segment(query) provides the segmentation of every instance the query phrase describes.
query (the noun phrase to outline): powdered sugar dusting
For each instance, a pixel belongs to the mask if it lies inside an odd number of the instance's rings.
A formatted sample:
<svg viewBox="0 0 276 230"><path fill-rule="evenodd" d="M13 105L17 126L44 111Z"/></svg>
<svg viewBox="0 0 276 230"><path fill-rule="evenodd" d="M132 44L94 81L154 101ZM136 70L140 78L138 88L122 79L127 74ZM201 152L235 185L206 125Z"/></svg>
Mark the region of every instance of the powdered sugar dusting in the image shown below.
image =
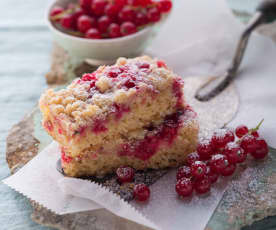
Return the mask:
<svg viewBox="0 0 276 230"><path fill-rule="evenodd" d="M207 102L201 102L194 98L196 92L200 87L202 85L210 79L206 78L198 77L189 77L184 79L184 96L186 100L193 108L197 113L200 126L200 137L205 137L209 135L215 129L220 128L224 126L232 120L235 116L238 110L239 104L239 96L235 87L233 84L229 85L224 91L217 96L211 100Z"/></svg>
<svg viewBox="0 0 276 230"><path fill-rule="evenodd" d="M240 146L235 142L230 142L226 145L230 148L236 148Z"/></svg>

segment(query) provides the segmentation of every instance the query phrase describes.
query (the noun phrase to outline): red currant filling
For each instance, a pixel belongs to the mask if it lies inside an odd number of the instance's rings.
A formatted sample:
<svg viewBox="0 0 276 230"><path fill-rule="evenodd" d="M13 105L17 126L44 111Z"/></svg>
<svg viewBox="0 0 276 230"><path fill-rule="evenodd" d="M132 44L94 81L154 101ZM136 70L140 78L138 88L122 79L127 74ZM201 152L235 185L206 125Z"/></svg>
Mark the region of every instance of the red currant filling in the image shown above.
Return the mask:
<svg viewBox="0 0 276 230"><path fill-rule="evenodd" d="M74 132L73 137L78 134L81 136L84 136L85 134L86 128L88 127L85 126L80 127L78 130L77 130Z"/></svg>
<svg viewBox="0 0 276 230"><path fill-rule="evenodd" d="M124 105L119 105L115 103L114 106L114 111L115 117L117 120L121 119L124 113L126 113L130 112L130 108L128 106Z"/></svg>
<svg viewBox="0 0 276 230"><path fill-rule="evenodd" d="M64 150L65 149L61 149L61 158L62 164L66 163L70 163L73 159L71 156L67 156Z"/></svg>
<svg viewBox="0 0 276 230"><path fill-rule="evenodd" d="M177 135L179 128L181 127L182 121L185 117L185 113L191 110L180 110L175 113L166 117L163 123L157 127L153 129L150 127L152 131L148 131L148 133L145 138L139 141L135 141L134 143L129 143L121 145L121 150L117 153L122 156L133 156L142 160L147 160L153 156L159 149L161 144L165 143L169 145L172 144Z"/></svg>
<svg viewBox="0 0 276 230"><path fill-rule="evenodd" d="M93 124L92 131L97 134L100 133L104 132L108 130L105 126L106 121L105 120L97 119L95 119Z"/></svg>

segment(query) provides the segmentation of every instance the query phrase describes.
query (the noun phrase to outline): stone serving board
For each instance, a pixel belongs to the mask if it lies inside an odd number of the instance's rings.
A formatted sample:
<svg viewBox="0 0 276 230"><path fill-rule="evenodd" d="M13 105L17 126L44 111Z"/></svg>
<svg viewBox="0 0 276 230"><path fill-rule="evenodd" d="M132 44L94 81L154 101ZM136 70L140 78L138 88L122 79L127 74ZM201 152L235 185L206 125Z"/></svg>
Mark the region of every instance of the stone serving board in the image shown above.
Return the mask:
<svg viewBox="0 0 276 230"><path fill-rule="evenodd" d="M233 182L230 187L226 192L208 224L205 230L237 230L249 225L266 217L276 215L276 150L271 149L269 159L259 164L251 163L252 173L245 175L246 180L239 180L238 176L234 178ZM40 125L41 115L37 107L10 130L7 140L7 148L6 157L11 173L14 173L48 145L52 141ZM96 230L100 229L115 230L123 230L125 229L140 230L148 229L131 221L120 218L104 209L60 216L53 213L30 200L33 209L32 220L40 224L58 229L91 229ZM51 72L45 76L49 85L65 84L76 76L82 73L93 71L94 68L84 62L81 63L75 60L71 60L60 47L54 46L52 57L52 61ZM258 170L258 176L255 175L256 170Z"/></svg>

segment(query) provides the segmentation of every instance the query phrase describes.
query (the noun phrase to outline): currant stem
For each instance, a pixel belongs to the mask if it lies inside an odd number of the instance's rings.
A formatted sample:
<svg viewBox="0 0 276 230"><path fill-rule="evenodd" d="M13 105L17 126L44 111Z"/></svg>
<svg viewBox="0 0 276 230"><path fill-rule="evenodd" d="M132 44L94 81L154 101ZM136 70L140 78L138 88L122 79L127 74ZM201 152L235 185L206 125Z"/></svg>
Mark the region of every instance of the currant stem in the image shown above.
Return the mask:
<svg viewBox="0 0 276 230"><path fill-rule="evenodd" d="M258 131L264 120L263 118L255 128L250 129L250 133L255 132L253 131Z"/></svg>
<svg viewBox="0 0 276 230"><path fill-rule="evenodd" d="M70 14L74 12L81 7L78 5L77 5L73 8L72 8L65 10L62 12L54 16L50 17L50 20L55 21L60 20L58 19L62 19L62 17L68 14Z"/></svg>

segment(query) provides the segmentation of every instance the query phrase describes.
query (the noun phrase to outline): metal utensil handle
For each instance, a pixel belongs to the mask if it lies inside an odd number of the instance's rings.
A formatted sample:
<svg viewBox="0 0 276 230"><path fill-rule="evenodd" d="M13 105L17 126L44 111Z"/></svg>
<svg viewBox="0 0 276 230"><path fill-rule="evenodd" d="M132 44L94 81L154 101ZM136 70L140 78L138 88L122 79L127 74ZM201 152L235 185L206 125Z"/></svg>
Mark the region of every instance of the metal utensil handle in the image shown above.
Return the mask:
<svg viewBox="0 0 276 230"><path fill-rule="evenodd" d="M264 19L265 23L270 23L276 20L276 0L265 0L267 1L262 1L257 8L257 11L262 12L264 16Z"/></svg>
<svg viewBox="0 0 276 230"><path fill-rule="evenodd" d="M253 17L249 23L246 27L242 34L238 44L236 48L235 54L230 67L228 70L228 72L229 78L233 78L236 76L237 72L242 60L251 34L255 29L257 27L261 24L263 23L263 13L259 12L257 12Z"/></svg>
<svg viewBox="0 0 276 230"><path fill-rule="evenodd" d="M249 39L252 32L260 25L264 23L268 23L273 22L276 18L276 0L267 0L262 2L257 8L257 11L251 20L246 27L242 34L236 49L234 57L231 65L228 69L225 76L220 79L219 80L216 85L211 88L211 90L204 91L204 89L208 88L209 82L198 91L195 96L199 101L207 101L214 97L224 90L233 80L237 76L237 72L240 65L242 61Z"/></svg>
<svg viewBox="0 0 276 230"><path fill-rule="evenodd" d="M241 63L246 48L248 43L249 38L252 32L253 31L260 25L264 23L270 23L276 20L276 0L268 0L261 2L259 6L256 8L257 12L248 24L243 32L237 47L236 50L235 55L233 59L231 67L228 70L229 77L234 78Z"/></svg>

